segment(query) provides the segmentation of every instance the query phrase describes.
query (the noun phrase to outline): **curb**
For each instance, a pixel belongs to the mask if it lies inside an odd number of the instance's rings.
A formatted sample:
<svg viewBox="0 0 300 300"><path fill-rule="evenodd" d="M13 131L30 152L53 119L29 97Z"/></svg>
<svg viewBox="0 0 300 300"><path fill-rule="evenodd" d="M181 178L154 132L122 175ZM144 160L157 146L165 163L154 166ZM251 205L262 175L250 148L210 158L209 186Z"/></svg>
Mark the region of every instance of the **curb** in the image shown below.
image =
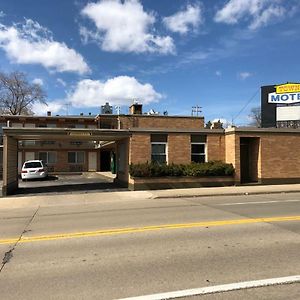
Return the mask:
<svg viewBox="0 0 300 300"><path fill-rule="evenodd" d="M196 194L190 195L181 195L161 196L154 196L153 199L161 199L180 198L190 198L209 197L216 197L221 196L219 197L226 196L246 196L251 195L270 194L275 194L294 193L300 193L300 190L295 190L291 191L271 191L251 192L242 192L218 194L202 194L194 195Z"/></svg>

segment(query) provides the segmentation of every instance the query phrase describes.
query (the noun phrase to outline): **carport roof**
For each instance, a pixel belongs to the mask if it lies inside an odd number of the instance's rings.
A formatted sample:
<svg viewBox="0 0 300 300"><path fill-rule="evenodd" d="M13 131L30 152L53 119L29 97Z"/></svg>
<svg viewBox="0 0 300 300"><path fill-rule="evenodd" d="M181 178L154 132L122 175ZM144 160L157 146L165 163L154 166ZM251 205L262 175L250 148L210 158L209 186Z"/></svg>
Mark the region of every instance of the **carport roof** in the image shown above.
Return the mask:
<svg viewBox="0 0 300 300"><path fill-rule="evenodd" d="M5 127L2 134L20 140L54 140L58 139L71 140L98 140L113 141L122 139L131 136L130 130L116 129L96 129L58 128L23 128Z"/></svg>

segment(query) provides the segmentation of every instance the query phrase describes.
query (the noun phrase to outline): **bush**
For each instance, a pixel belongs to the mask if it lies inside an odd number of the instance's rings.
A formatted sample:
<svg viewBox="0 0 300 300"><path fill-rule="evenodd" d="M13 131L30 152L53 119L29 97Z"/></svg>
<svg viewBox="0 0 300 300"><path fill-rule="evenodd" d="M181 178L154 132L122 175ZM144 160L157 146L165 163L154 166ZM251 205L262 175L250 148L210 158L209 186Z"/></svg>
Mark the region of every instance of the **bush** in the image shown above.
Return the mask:
<svg viewBox="0 0 300 300"><path fill-rule="evenodd" d="M214 176L229 176L234 174L234 169L232 164L228 164L220 161L209 161L211 162L202 163L180 164L181 165L172 164L168 165L164 164L153 163L131 164L129 167L129 172L132 177L152 177L175 176L191 176L195 177Z"/></svg>

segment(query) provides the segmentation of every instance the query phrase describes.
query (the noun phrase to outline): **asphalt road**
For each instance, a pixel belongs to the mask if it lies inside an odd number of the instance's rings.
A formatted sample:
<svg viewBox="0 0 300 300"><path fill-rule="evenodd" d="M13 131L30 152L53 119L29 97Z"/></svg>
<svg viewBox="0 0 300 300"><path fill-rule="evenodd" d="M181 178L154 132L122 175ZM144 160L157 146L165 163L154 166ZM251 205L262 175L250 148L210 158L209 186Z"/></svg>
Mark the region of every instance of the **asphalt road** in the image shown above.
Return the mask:
<svg viewBox="0 0 300 300"><path fill-rule="evenodd" d="M30 208L8 209L0 209L0 254L3 259L0 281L1 299L114 299L219 285L223 284L296 275L300 275L300 194L286 194L245 196L161 199L131 199L119 201L105 201L98 203L41 207L37 209ZM188 299L296 299L300 292L300 284L283 285L194 297Z"/></svg>
<svg viewBox="0 0 300 300"><path fill-rule="evenodd" d="M127 190L127 189L120 187L118 184L114 183L113 175L107 176L108 172L103 172L103 174L98 173L94 172L87 172L82 174L70 175L50 175L44 179L33 179L25 181L19 180L19 187L15 195L24 196L33 195L31 196L40 195L62 194L79 193L97 193L112 190L116 191Z"/></svg>

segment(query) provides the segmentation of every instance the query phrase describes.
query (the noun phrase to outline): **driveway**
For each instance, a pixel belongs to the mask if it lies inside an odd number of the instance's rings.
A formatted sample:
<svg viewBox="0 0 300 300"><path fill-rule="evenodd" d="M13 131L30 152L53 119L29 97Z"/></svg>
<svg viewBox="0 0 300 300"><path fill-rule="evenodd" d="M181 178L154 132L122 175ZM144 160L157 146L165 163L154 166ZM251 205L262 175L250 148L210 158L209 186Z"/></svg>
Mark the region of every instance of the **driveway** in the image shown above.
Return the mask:
<svg viewBox="0 0 300 300"><path fill-rule="evenodd" d="M114 183L114 177L112 174L106 173L87 172L87 173L78 174L74 175L49 175L48 178L41 180L35 180L25 181L19 180L19 188L16 194L19 195L49 194L58 193L83 193L96 192L118 190L128 190L125 188L121 188L118 184Z"/></svg>

